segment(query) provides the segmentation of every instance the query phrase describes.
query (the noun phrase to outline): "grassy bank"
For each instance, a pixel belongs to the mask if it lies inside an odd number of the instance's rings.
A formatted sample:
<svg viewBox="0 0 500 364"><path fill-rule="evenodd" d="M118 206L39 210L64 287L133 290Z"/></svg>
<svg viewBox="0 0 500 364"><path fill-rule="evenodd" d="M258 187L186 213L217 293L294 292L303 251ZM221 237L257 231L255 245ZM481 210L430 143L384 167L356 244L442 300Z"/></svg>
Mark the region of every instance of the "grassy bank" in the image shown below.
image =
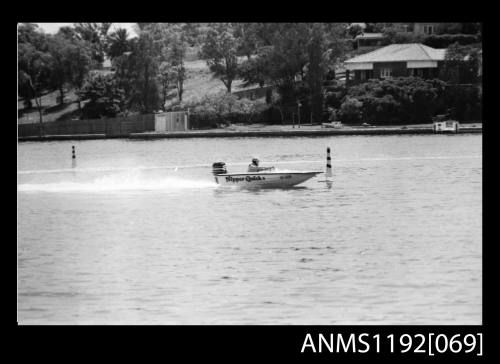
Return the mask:
<svg viewBox="0 0 500 364"><path fill-rule="evenodd" d="M215 94L226 89L223 83L218 79L213 76L204 60L194 60L185 62L186 74L186 79L184 83L183 101L189 102L201 99L203 96ZM59 95L59 91L49 92L42 96L43 122L50 122L67 119L75 119L79 118L77 101L77 97L73 89L66 90L64 105L57 104L57 99ZM39 114L33 99L33 107L29 109L25 108L24 103L22 99L18 99L18 124L30 124L39 122ZM243 87L242 81L237 79L232 84L233 91L240 91L256 87ZM174 91L171 91L171 99L167 101L166 106L167 108L178 100ZM82 107L85 103L86 102L82 102Z"/></svg>

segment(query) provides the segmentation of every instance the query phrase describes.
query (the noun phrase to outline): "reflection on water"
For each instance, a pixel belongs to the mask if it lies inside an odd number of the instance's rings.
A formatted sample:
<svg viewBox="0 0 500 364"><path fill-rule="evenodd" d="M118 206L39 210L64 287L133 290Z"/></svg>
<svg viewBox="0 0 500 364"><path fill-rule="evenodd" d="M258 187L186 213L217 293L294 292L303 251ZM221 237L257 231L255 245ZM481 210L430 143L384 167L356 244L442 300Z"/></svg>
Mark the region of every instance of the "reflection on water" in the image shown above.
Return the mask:
<svg viewBox="0 0 500 364"><path fill-rule="evenodd" d="M476 135L422 136L236 139L226 140L188 140L142 141L110 140L19 144L18 211L19 322L25 323L274 324L481 324L481 216L481 137ZM286 170L322 169L326 146L332 146L333 178L325 183L323 174L293 188L256 190L217 187L211 174L211 162L222 159L233 172L243 171L257 150L262 161ZM73 171L68 156L72 144L76 144L79 164Z"/></svg>

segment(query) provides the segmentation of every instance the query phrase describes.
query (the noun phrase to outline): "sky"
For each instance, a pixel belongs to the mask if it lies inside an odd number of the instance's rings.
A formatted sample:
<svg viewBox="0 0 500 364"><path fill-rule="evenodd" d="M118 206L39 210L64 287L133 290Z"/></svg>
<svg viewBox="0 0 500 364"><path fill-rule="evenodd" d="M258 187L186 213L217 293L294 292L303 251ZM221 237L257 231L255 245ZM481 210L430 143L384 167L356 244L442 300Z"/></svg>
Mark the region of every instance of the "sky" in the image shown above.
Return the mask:
<svg viewBox="0 0 500 364"><path fill-rule="evenodd" d="M60 27L67 26L72 26L73 23L36 23L37 25L47 33L53 34L58 32L56 31L58 31ZM123 28L127 29L128 32L133 35L137 35L134 29L134 24L136 23L113 23L111 27L110 26L110 31L112 31L118 28Z"/></svg>

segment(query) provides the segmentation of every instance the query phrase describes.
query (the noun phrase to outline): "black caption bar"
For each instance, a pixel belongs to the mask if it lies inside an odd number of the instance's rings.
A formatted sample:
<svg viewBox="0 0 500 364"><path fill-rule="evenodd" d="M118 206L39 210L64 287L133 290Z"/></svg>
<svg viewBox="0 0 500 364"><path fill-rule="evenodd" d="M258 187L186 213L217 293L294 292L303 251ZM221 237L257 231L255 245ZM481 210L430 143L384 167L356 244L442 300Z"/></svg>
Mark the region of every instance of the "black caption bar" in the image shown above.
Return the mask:
<svg viewBox="0 0 500 364"><path fill-rule="evenodd" d="M482 326L270 326L131 326L35 327L20 327L19 332L23 337L23 343L29 342L33 352L39 353L51 346L42 342L45 337L52 344L57 343L57 348L65 348L70 352L86 353L90 348L100 352L111 352L114 358L123 350L127 358L140 357L146 359L159 355L165 359L179 356L187 358L196 357L221 360L229 359L236 363L242 360L264 360L277 359L281 362L295 361L308 362L318 360L367 361L393 359L412 359L436 361L455 359L470 361L477 360L481 361L488 360L489 353L494 355L492 334Z"/></svg>

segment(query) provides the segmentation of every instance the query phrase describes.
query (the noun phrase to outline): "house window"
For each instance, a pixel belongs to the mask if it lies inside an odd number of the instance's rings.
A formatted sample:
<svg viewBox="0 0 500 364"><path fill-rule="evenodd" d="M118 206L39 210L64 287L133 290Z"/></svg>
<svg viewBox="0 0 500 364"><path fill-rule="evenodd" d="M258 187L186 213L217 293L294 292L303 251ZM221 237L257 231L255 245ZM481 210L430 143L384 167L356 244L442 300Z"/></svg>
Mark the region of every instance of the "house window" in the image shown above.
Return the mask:
<svg viewBox="0 0 500 364"><path fill-rule="evenodd" d="M392 70L389 68L382 68L380 71L380 77L383 78L391 77L392 74Z"/></svg>
<svg viewBox="0 0 500 364"><path fill-rule="evenodd" d="M432 25L424 25L424 33L430 35L430 34L434 34L434 26Z"/></svg>

